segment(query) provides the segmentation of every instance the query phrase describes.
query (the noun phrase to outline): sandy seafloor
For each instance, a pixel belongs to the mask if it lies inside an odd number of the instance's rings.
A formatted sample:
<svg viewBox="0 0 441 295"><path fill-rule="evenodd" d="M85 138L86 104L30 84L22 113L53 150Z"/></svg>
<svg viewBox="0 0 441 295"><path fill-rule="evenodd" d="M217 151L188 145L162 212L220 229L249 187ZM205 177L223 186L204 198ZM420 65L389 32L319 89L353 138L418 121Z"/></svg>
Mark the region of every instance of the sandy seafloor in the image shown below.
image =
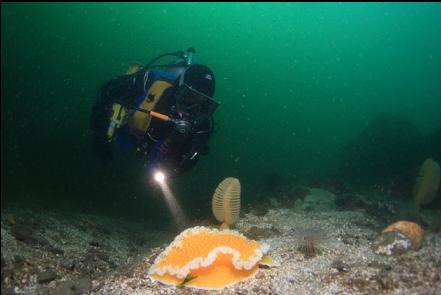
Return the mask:
<svg viewBox="0 0 441 295"><path fill-rule="evenodd" d="M2 294L441 294L441 211L426 209L414 214L402 206L403 200L387 201L360 194L352 194L351 206L336 206L338 196L324 190L311 188L302 201L287 203L273 198L265 210L244 209L240 219L236 225L236 229L247 236L268 244L270 248L269 256L279 265L273 268L260 269L254 277L218 291L197 290L190 288L178 289L151 281L146 275L155 258L174 238L176 233L156 231L131 222L96 215L12 208L1 210ZM403 253L389 256L375 254L374 244L385 225L401 219L412 219L419 222L425 230L425 237L422 248L417 251L411 249ZM316 257L308 258L299 249L304 234L315 232L320 238L316 244L318 251Z"/></svg>

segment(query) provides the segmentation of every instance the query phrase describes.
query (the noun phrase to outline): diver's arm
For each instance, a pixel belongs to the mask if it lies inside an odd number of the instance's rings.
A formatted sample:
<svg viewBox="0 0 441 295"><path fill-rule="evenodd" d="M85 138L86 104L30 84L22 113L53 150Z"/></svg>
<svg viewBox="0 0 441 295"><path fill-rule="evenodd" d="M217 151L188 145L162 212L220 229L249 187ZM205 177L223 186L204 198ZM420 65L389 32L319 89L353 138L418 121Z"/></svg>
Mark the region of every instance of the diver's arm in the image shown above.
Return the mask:
<svg viewBox="0 0 441 295"><path fill-rule="evenodd" d="M101 86L97 94L95 103L92 109L92 112L90 118L90 127L93 133L93 144L92 146L93 152L105 165L112 159L112 152L111 145L108 143L106 134L109 123L111 108L113 101L113 97L108 94L109 89L113 80L111 80Z"/></svg>
<svg viewBox="0 0 441 295"><path fill-rule="evenodd" d="M198 160L200 155L204 155L208 154L208 142L211 136L212 132L211 128L207 130L204 128L194 133L188 152L183 155L177 169L178 172L184 172L189 170L194 167Z"/></svg>
<svg viewBox="0 0 441 295"><path fill-rule="evenodd" d="M153 145L148 154L147 161L147 171L151 178L155 172L162 170L170 176L180 174L191 169L197 162L201 154L206 154L207 144L210 134L206 133L202 133L200 134L194 134L189 146L184 149L188 152L182 154L179 153L179 148L173 143L172 136L169 136Z"/></svg>
<svg viewBox="0 0 441 295"><path fill-rule="evenodd" d="M92 110L90 121L91 129L95 132L104 132L108 127L108 121L110 117L112 104L116 101L122 101L128 104L138 97L137 96L139 86L134 83L134 75L122 75L124 76L117 77L107 82L101 86L97 94L96 100Z"/></svg>

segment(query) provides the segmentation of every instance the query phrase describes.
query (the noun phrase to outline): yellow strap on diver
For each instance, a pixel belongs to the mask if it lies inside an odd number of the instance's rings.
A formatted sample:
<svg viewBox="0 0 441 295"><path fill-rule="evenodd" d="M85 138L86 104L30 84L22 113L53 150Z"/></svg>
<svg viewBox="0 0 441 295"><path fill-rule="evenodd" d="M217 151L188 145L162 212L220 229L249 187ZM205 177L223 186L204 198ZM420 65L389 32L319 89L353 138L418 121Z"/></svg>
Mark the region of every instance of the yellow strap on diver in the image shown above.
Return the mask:
<svg viewBox="0 0 441 295"><path fill-rule="evenodd" d="M154 82L150 88L147 94L139 107L140 108L147 111L153 111L156 105L162 96L165 90L173 86L172 84L166 81L159 80ZM137 137L142 138L146 133L151 121L152 116L148 113L143 112L139 111L135 111L133 115L129 120L129 124L131 133Z"/></svg>

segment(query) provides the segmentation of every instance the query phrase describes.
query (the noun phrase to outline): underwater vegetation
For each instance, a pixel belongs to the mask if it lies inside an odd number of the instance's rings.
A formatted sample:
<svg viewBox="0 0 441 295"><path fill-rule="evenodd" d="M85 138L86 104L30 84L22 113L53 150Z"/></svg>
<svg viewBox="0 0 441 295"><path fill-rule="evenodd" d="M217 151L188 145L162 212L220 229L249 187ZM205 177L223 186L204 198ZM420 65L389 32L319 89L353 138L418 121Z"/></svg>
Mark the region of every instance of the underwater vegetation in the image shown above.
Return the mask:
<svg viewBox="0 0 441 295"><path fill-rule="evenodd" d="M437 163L441 163L441 123L440 125L434 132L429 135L429 139L428 140L430 149L428 155L429 156L434 159ZM441 192L439 189L438 193L438 197L430 204L434 208L441 208Z"/></svg>
<svg viewBox="0 0 441 295"><path fill-rule="evenodd" d="M307 234L309 235L304 235L302 239L302 243L299 247L298 249L303 253L305 258L312 258L316 256L319 253L316 245L319 240L319 236L312 234Z"/></svg>
<svg viewBox="0 0 441 295"><path fill-rule="evenodd" d="M354 140L347 144L344 150L339 170L343 177L354 184L358 184L362 181L364 185L381 184L387 184L398 175L402 175L416 168L426 149L423 138L413 122L404 117L388 114L379 114L370 121Z"/></svg>
<svg viewBox="0 0 441 295"><path fill-rule="evenodd" d="M310 228L308 229L303 229L296 233L296 238L298 242L298 246L297 248L300 252L304 254L304 258L307 259L315 257L321 253L319 246L322 241L323 241L324 237L324 233L318 229Z"/></svg>
<svg viewBox="0 0 441 295"><path fill-rule="evenodd" d="M428 153L433 159L439 163L441 162L441 123L440 125L434 132L430 134L428 139L429 151Z"/></svg>
<svg viewBox="0 0 441 295"><path fill-rule="evenodd" d="M413 195L414 193L415 204L417 209L419 210L421 206L428 204L434 200L437 195L440 184L441 176L440 167L438 163L433 160L429 158L425 160L420 169L419 174L416 180Z"/></svg>
<svg viewBox="0 0 441 295"><path fill-rule="evenodd" d="M236 222L239 217L240 211L240 196L241 188L239 180L232 177L230 177L223 180L218 186L215 191L213 195L212 202L212 210L215 217L218 221L222 222L221 228L228 228Z"/></svg>

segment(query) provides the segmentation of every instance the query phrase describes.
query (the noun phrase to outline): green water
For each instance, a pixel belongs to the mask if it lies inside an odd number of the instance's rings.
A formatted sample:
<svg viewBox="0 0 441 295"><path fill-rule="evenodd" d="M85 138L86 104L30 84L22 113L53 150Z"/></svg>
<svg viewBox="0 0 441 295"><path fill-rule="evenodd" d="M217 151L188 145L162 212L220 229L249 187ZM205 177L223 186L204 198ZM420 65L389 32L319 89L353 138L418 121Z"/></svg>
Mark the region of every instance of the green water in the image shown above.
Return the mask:
<svg viewBox="0 0 441 295"><path fill-rule="evenodd" d="M215 114L217 131L210 142L210 154L200 160L196 168L170 185L185 209L208 216L212 191L224 177L233 176L241 179L244 201L253 200L263 189L268 175L286 175L301 182L311 176L324 175L339 178L352 173L342 170L341 160L347 155L347 145L363 132L380 113L398 118L403 126L400 136L405 138L412 128L412 137L402 147L410 156L373 169L379 171L395 167L412 168L429 156L439 159L441 150L436 134L440 135L441 85L441 5L437 3L422 4L400 3L318 3L312 4L290 3L55 3L1 3L1 160L1 202L41 202L50 206L68 206L84 210L97 209L108 213L154 218L156 212L167 209L159 194L148 189L142 164L131 154L115 151L116 159L111 167L102 168L91 152L90 112L99 86L107 80L124 72L131 62L145 62L161 53L196 47L198 60L213 69L217 82L215 96L222 104ZM367 140L367 145L376 145L373 154L385 151L387 157L395 152ZM356 171L363 180L364 169Z"/></svg>

